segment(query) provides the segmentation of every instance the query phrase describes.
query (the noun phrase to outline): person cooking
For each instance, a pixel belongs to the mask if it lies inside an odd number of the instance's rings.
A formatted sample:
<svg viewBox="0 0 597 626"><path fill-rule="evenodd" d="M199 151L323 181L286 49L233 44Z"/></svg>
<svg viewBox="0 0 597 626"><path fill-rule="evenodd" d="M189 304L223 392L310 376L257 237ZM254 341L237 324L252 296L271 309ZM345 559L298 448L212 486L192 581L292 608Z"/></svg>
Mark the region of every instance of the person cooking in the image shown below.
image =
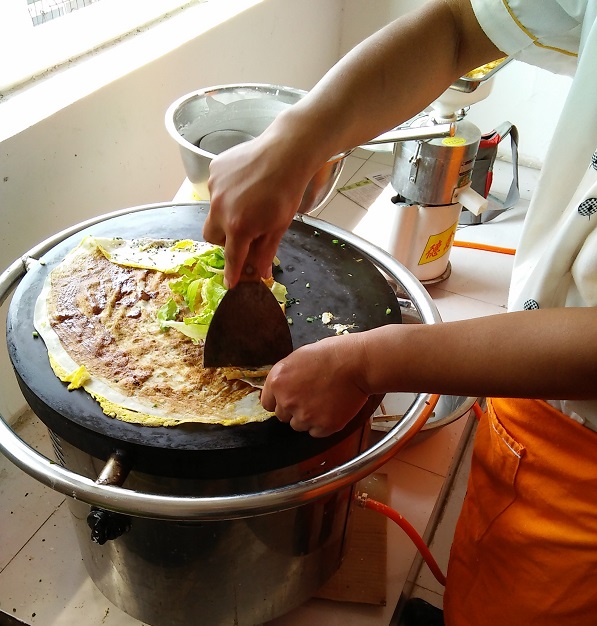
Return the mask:
<svg viewBox="0 0 597 626"><path fill-rule="evenodd" d="M369 331L334 337L300 348L272 368L262 392L262 404L295 429L322 438L342 428L360 409L369 395L386 392L423 392L488 398L488 410L477 430L468 490L453 542L444 597L444 619L447 626L531 626L587 626L597 621L597 4L591 0L432 0L366 39L332 68L304 99L279 116L260 137L229 150L212 161L210 178L211 208L203 229L206 240L225 246L227 284L235 285L246 263L267 276L279 242L291 222L310 177L333 155L358 145L418 114L467 71L507 55L555 71L575 75L528 213L514 264L508 313L477 319L431 325L390 325Z"/></svg>

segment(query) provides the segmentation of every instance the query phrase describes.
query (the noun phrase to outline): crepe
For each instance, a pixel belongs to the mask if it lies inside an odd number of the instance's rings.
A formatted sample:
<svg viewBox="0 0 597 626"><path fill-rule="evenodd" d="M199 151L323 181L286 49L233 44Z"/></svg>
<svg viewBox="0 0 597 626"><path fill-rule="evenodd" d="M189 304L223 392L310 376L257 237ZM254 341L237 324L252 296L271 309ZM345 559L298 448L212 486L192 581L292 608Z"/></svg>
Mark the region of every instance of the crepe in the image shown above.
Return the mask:
<svg viewBox="0 0 597 626"><path fill-rule="evenodd" d="M261 407L258 389L221 368L203 368L203 338L209 323L210 299L222 298L223 253L222 249L203 242L141 239L132 241L86 237L47 277L35 306L34 322L36 330L45 342L53 371L71 389L82 387L97 400L106 415L129 422L152 426L171 426L191 422L231 425L268 420L273 414ZM222 268L202 266L196 259L212 256L222 261ZM207 273L212 277L208 280L196 277Z"/></svg>

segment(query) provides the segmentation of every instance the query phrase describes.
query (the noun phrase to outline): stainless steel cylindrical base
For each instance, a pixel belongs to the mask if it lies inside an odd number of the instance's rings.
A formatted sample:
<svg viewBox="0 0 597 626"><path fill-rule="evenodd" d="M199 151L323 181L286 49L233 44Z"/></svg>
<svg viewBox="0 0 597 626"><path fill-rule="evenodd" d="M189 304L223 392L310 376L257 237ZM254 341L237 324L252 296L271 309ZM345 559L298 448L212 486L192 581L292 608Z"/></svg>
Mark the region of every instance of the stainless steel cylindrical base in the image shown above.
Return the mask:
<svg viewBox="0 0 597 626"><path fill-rule="evenodd" d="M84 564L95 585L114 604L128 614L152 626L186 626L193 624L255 626L281 615L304 602L337 570L341 562L350 518L352 487L347 487L301 506L264 515L229 520L187 521L160 520L137 517L129 518L130 529L121 536L102 545L93 542L87 522L90 506L78 500L68 499ZM126 479L126 487L148 489L158 493L208 495L239 488L238 480L215 480L167 479L133 472ZM72 470L87 476L97 476L104 463L84 453L51 433L58 459ZM344 453L351 447L353 456L361 449L362 430L352 436L353 442L343 442ZM258 482L278 482L283 475L272 476L259 478ZM295 465L287 471L294 475L298 469Z"/></svg>

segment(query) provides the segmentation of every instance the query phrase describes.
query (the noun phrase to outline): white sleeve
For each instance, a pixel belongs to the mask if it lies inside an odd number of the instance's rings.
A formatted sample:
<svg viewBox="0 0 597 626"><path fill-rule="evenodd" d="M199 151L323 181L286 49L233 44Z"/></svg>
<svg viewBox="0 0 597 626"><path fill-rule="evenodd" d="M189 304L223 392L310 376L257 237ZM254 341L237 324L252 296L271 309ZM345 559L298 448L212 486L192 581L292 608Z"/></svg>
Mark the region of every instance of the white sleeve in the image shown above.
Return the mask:
<svg viewBox="0 0 597 626"><path fill-rule="evenodd" d="M582 30L588 0L583 1L573 0L470 0L480 26L497 47L508 55L554 72L571 75L576 68Z"/></svg>

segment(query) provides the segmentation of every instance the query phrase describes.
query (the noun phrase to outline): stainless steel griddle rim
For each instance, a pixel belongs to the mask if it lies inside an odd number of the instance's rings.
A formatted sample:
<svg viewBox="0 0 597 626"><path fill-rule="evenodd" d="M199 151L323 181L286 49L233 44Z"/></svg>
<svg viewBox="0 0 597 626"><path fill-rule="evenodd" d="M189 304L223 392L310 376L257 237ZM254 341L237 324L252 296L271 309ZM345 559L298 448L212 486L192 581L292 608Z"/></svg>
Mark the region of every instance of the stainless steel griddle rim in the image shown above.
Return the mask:
<svg viewBox="0 0 597 626"><path fill-rule="evenodd" d="M378 442L351 460L316 477L279 488L246 494L211 497L188 497L166 496L99 484L59 465L37 452L16 435L0 414L0 449L9 460L36 480L65 495L92 505L134 516L165 520L216 520L235 519L267 514L300 506L355 483L370 474L386 462L410 439L418 432L430 416L439 398L438 394L422 394L417 395L401 421ZM301 221L357 247L366 257L400 285L413 301L423 323L432 324L442 322L438 310L422 285L407 269L382 249L349 232L316 218L299 216ZM10 291L23 276L29 263L34 262L64 239L94 224L122 215L151 209L177 206L208 205L207 203L164 203L145 205L113 212L81 223L63 231L37 245L0 275L0 305L4 302Z"/></svg>

